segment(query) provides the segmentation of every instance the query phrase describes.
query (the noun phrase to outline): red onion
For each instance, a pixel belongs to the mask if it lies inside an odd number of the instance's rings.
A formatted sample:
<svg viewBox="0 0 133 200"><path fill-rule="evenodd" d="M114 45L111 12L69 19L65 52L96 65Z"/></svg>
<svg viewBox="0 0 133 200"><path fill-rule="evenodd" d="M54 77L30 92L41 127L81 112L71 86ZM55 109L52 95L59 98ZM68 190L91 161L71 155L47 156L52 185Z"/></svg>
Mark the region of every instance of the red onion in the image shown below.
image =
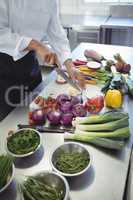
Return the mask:
<svg viewBox="0 0 133 200"><path fill-rule="evenodd" d="M60 124L61 114L59 111L50 111L47 115L48 121L49 119L50 124L55 125L59 125Z"/></svg>
<svg viewBox="0 0 133 200"><path fill-rule="evenodd" d="M65 94L60 94L62 95L58 95L56 99L59 104L61 105L65 103L66 101L70 101L70 97L69 96Z"/></svg>
<svg viewBox="0 0 133 200"><path fill-rule="evenodd" d="M72 123L73 118L73 114L71 113L65 113L67 114L62 114L61 121L60 121L62 125L67 126L67 125L71 125Z"/></svg>
<svg viewBox="0 0 133 200"><path fill-rule="evenodd" d="M82 99L81 101L81 96L72 96L71 99L71 104L74 105L81 103Z"/></svg>
<svg viewBox="0 0 133 200"><path fill-rule="evenodd" d="M31 119L37 124L41 124L45 123L46 119L46 114L43 109L36 109L38 110L34 110L31 115Z"/></svg>
<svg viewBox="0 0 133 200"><path fill-rule="evenodd" d="M67 101L66 102L65 101L63 105L63 102L60 106L60 110L64 113L70 113L72 109L72 105L71 102Z"/></svg>
<svg viewBox="0 0 133 200"><path fill-rule="evenodd" d="M83 105L81 104L76 104L78 105L74 105L72 111L72 112L75 118L76 117L82 117L86 116L87 113Z"/></svg>

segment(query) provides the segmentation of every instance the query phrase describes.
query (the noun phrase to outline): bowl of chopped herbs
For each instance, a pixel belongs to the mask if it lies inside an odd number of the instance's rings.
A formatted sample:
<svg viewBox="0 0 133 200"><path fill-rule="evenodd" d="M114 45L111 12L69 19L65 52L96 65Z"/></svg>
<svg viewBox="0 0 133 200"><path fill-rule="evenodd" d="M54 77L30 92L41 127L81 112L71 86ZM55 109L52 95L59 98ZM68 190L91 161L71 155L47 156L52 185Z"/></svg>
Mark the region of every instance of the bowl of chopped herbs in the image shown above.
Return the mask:
<svg viewBox="0 0 133 200"><path fill-rule="evenodd" d="M19 130L15 132L7 138L6 145L7 153L12 156L17 158L26 157L31 155L37 151L40 148L41 144L41 137L39 132L34 129L29 128L25 128L23 129L19 129Z"/></svg>
<svg viewBox="0 0 133 200"><path fill-rule="evenodd" d="M81 144L74 142L67 142L62 145L58 147L52 152L50 161L52 166L53 170L62 175L67 177L71 177L80 175L87 171L90 168L91 164L91 159L90 154L85 146Z"/></svg>
<svg viewBox="0 0 133 200"><path fill-rule="evenodd" d="M6 190L11 183L14 177L14 169L13 158L10 156L6 155L2 154L4 155L0 155L0 193L1 193Z"/></svg>

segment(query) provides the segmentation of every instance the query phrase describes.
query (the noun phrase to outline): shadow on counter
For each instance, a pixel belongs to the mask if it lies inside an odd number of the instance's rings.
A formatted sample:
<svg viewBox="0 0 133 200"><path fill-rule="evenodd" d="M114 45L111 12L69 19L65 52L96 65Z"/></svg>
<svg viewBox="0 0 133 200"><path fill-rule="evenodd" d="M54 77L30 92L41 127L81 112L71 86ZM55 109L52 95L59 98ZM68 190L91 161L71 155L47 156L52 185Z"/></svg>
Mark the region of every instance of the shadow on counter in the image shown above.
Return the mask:
<svg viewBox="0 0 133 200"><path fill-rule="evenodd" d="M16 200L17 198L16 184L14 180L7 189L0 194L0 200Z"/></svg>
<svg viewBox="0 0 133 200"><path fill-rule="evenodd" d="M44 149L42 145L40 148L40 149L30 156L28 156L24 158L16 158L15 163L14 161L15 167L22 169L28 168L38 164L42 159L44 154Z"/></svg>
<svg viewBox="0 0 133 200"><path fill-rule="evenodd" d="M68 184L69 182L70 190L75 190L75 191L80 189L81 190L86 188L93 183L95 177L94 168L91 166L85 173L79 176L75 177L71 177L67 178Z"/></svg>

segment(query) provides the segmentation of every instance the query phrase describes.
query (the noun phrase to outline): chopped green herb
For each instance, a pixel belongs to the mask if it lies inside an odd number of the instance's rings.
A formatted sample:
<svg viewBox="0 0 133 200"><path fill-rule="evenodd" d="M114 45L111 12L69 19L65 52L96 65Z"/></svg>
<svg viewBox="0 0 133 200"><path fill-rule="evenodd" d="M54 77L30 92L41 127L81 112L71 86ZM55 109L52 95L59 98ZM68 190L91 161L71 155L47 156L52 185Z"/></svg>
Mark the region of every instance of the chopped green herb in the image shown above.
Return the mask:
<svg viewBox="0 0 133 200"><path fill-rule="evenodd" d="M40 142L40 138L38 134L33 130L22 130L18 133L14 134L10 137L9 137L7 142L7 146L10 151L15 154L20 155L35 151L38 146Z"/></svg>

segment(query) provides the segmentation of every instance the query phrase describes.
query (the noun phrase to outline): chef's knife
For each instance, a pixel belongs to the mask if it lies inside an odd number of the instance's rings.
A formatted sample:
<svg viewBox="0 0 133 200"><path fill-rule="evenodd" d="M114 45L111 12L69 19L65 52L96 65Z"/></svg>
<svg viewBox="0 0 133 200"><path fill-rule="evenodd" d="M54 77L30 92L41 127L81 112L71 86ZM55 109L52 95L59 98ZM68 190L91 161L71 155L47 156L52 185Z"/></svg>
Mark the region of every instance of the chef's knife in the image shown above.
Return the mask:
<svg viewBox="0 0 133 200"><path fill-rule="evenodd" d="M58 66L56 63L54 66L53 64L53 66L58 74L63 78L73 87L81 92L81 90L79 86L78 86L76 82L75 82L67 76L65 72L59 67Z"/></svg>
<svg viewBox="0 0 133 200"><path fill-rule="evenodd" d="M68 128L58 127L60 128L56 127L47 127L43 126L39 125L41 126L35 125L30 125L18 124L18 128L20 129L25 128L31 128L35 129L40 132L44 132L55 133L61 133L68 132L72 133L73 132L73 128Z"/></svg>

